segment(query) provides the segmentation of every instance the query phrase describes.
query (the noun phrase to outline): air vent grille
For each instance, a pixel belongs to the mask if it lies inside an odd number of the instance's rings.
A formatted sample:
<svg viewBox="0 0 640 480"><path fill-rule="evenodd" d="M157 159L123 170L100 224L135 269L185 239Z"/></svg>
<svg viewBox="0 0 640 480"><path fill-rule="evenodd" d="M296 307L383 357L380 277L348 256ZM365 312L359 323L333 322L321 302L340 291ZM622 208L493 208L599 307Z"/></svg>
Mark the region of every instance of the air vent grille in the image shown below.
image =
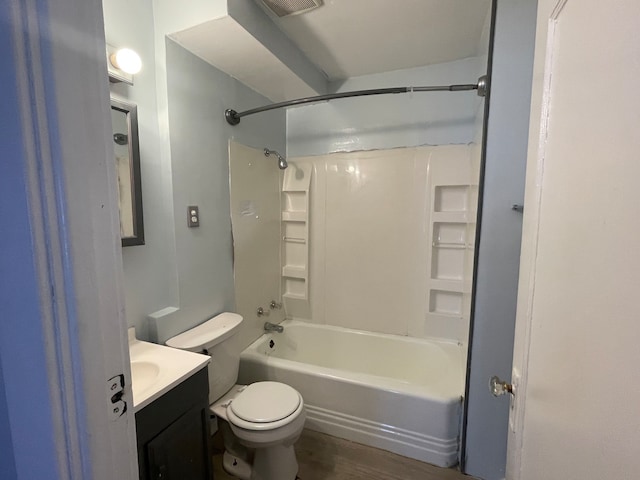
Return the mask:
<svg viewBox="0 0 640 480"><path fill-rule="evenodd" d="M262 0L266 7L279 17L282 17L304 13L319 7L322 5L322 0Z"/></svg>

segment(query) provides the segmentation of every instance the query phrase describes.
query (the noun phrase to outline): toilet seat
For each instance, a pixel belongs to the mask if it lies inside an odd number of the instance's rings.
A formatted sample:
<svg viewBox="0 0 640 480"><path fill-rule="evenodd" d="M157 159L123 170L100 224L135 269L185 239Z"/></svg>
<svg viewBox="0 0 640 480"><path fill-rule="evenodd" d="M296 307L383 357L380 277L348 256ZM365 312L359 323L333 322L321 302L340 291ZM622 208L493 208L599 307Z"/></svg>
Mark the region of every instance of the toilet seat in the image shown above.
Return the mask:
<svg viewBox="0 0 640 480"><path fill-rule="evenodd" d="M229 421L238 427L249 430L268 430L278 428L291 422L300 415L304 406L300 394L293 388L285 384L277 382L256 382L245 388L227 407L226 412Z"/></svg>

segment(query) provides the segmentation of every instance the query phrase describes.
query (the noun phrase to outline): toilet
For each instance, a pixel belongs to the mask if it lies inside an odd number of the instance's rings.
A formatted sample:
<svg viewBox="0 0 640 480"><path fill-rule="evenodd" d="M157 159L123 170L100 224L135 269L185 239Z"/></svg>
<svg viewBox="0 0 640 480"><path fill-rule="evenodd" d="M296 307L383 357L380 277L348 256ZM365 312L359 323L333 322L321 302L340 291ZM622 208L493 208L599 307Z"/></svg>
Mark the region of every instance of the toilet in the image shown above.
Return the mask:
<svg viewBox="0 0 640 480"><path fill-rule="evenodd" d="M229 340L239 329L243 317L237 314L226 312L216 316L200 325L168 340L166 344L171 347L211 355L211 361L208 367L210 411L221 421L219 426L222 431L225 447L223 466L228 473L243 480L294 480L299 470L293 446L300 436L306 418L302 396L291 386L278 382L267 381L244 385L236 384L239 367L239 353L232 350Z"/></svg>

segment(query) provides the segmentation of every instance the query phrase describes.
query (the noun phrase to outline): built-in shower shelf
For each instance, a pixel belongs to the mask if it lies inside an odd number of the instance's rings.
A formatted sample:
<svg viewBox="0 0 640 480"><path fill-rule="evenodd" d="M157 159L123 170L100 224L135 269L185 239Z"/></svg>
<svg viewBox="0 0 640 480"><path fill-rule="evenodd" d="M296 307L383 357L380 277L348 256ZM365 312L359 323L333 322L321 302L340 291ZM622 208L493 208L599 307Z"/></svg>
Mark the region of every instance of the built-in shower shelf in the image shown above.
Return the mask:
<svg viewBox="0 0 640 480"><path fill-rule="evenodd" d="M282 276L290 278L306 279L306 266L301 266L285 265L282 270Z"/></svg>
<svg viewBox="0 0 640 480"><path fill-rule="evenodd" d="M436 290L454 292L462 293L465 291L465 287L464 282L460 280L446 279L431 279L430 282L432 288Z"/></svg>
<svg viewBox="0 0 640 480"><path fill-rule="evenodd" d="M451 243L437 242L433 242L432 245L435 248L459 249L472 249L473 245L469 244L459 243Z"/></svg>
<svg viewBox="0 0 640 480"><path fill-rule="evenodd" d="M307 211L282 211L282 221L289 222L307 222Z"/></svg>
<svg viewBox="0 0 640 480"><path fill-rule="evenodd" d="M282 281L283 301L287 318L310 318L309 285L309 191L313 165L291 161L288 169L284 171L282 190L281 230L282 234Z"/></svg>
<svg viewBox="0 0 640 480"><path fill-rule="evenodd" d="M290 293L286 293L282 295L283 299L298 301L307 301L307 299L306 295L294 294Z"/></svg>
<svg viewBox="0 0 640 480"><path fill-rule="evenodd" d="M451 212L432 212L432 222L461 223L469 223L469 216L468 212L462 211L455 211ZM475 221L475 219L471 219L471 221Z"/></svg>
<svg viewBox="0 0 640 480"><path fill-rule="evenodd" d="M284 188L282 191L285 193L301 193L303 194L307 192L307 189L305 188L295 188L287 187L289 188Z"/></svg>
<svg viewBox="0 0 640 480"><path fill-rule="evenodd" d="M457 339L465 342L470 308L470 280L472 276L473 264L477 194L477 188L473 185L471 165L469 161L469 152L459 151L457 156L432 158L429 167L428 181L430 192L430 208L427 267L429 274L427 281L427 297L428 305L422 335Z"/></svg>
<svg viewBox="0 0 640 480"><path fill-rule="evenodd" d="M307 242L308 241L304 238L298 237L292 237L284 236L283 239L284 242L302 244L306 244Z"/></svg>

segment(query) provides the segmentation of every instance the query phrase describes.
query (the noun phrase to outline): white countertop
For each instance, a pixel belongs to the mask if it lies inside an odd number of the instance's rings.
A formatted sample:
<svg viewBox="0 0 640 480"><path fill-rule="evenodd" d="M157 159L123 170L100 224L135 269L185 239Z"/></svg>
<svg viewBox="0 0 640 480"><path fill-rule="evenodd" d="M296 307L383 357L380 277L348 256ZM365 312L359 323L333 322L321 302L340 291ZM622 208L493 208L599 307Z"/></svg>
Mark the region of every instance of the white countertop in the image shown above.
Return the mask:
<svg viewBox="0 0 640 480"><path fill-rule="evenodd" d="M129 328L129 345L132 376L132 384L134 412L137 412L206 366L210 361L210 357L206 355L190 352L135 339L135 329Z"/></svg>

